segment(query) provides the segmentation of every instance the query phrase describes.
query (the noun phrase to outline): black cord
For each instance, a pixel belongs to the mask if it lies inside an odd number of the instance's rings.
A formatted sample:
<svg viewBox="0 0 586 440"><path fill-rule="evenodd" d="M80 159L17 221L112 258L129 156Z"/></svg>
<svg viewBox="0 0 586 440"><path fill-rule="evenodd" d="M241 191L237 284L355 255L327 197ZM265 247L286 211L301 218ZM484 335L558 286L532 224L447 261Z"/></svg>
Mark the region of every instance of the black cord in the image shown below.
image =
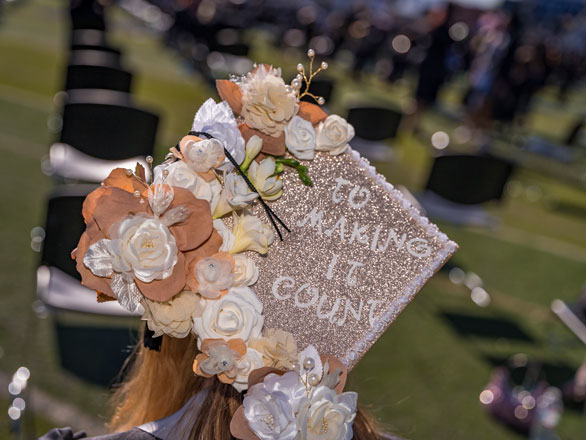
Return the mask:
<svg viewBox="0 0 586 440"><path fill-rule="evenodd" d="M281 241L283 241L283 236L276 222L277 221L284 227L287 232L291 232L287 226L272 210L266 203L259 192L252 183L247 176L242 170L229 151L224 146L224 152L227 158L238 171L245 181L250 189L252 191L258 194L259 200L278 235ZM190 131L188 135L199 136L204 136L209 139L213 138L215 137L206 132L194 131Z"/></svg>

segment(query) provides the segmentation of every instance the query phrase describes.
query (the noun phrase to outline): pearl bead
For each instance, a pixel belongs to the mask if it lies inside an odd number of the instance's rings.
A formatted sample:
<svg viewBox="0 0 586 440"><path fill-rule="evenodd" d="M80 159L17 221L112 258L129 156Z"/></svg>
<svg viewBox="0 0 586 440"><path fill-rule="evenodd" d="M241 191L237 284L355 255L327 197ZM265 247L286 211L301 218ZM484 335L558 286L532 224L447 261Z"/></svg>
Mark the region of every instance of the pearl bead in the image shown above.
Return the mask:
<svg viewBox="0 0 586 440"><path fill-rule="evenodd" d="M317 101L319 105L324 105L325 103L325 99L322 97L318 97Z"/></svg>
<svg viewBox="0 0 586 440"><path fill-rule="evenodd" d="M287 93L291 93L292 91L292 89L290 85L287 85L285 88Z"/></svg>
<svg viewBox="0 0 586 440"><path fill-rule="evenodd" d="M137 198L141 196L141 194L139 190L135 190L133 194L135 198L136 196Z"/></svg>
<svg viewBox="0 0 586 440"><path fill-rule="evenodd" d="M304 70L304 67L302 63L299 63L297 66L297 71L301 72L302 71Z"/></svg>
<svg viewBox="0 0 586 440"><path fill-rule="evenodd" d="M315 366L315 362L313 358L309 357L304 360L303 365L305 370L312 370Z"/></svg>
<svg viewBox="0 0 586 440"><path fill-rule="evenodd" d="M299 89L301 86L300 80L294 79L291 84L292 88L295 89Z"/></svg>
<svg viewBox="0 0 586 440"><path fill-rule="evenodd" d="M327 62L323 61L321 64L321 68L322 70L326 70L329 67Z"/></svg>
<svg viewBox="0 0 586 440"><path fill-rule="evenodd" d="M319 377L315 374L311 374L309 377L309 384L313 386L315 386L319 384Z"/></svg>
<svg viewBox="0 0 586 440"><path fill-rule="evenodd" d="M162 173L164 178L168 177L169 173L169 170L168 169L164 169Z"/></svg>
<svg viewBox="0 0 586 440"><path fill-rule="evenodd" d="M152 164L153 162L153 157L151 156L147 156L145 159L148 164Z"/></svg>
<svg viewBox="0 0 586 440"><path fill-rule="evenodd" d="M298 371L300 369L300 365L299 362L296 361L292 363L292 370L294 371Z"/></svg>
<svg viewBox="0 0 586 440"><path fill-rule="evenodd" d="M303 77L301 74L297 74L296 77L297 80L302 81Z"/></svg>
<svg viewBox="0 0 586 440"><path fill-rule="evenodd" d="M315 51L313 49L309 49L307 52L307 56L310 57L310 58L315 56Z"/></svg>
<svg viewBox="0 0 586 440"><path fill-rule="evenodd" d="M131 169L127 169L126 171L126 175L129 177L132 176L133 172Z"/></svg>

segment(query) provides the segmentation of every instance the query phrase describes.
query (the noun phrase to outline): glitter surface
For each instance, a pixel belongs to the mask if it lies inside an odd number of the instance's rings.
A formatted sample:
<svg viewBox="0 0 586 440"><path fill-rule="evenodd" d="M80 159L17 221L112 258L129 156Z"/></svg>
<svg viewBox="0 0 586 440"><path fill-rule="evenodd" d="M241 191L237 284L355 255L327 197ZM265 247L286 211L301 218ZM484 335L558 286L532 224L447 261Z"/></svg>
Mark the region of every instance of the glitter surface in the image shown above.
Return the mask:
<svg viewBox="0 0 586 440"><path fill-rule="evenodd" d="M288 168L283 177L285 183L283 196L269 206L292 230L281 243L277 238L266 256L250 253L260 269L260 277L254 288L264 306L265 328L280 328L295 334L300 350L313 343L320 352L337 356L351 369L411 300L426 282L458 247L416 210L357 153L353 152L335 157L322 153L317 154L315 160L306 163L315 186L309 188L301 183L295 171ZM261 207L256 207L256 214L269 223Z"/></svg>

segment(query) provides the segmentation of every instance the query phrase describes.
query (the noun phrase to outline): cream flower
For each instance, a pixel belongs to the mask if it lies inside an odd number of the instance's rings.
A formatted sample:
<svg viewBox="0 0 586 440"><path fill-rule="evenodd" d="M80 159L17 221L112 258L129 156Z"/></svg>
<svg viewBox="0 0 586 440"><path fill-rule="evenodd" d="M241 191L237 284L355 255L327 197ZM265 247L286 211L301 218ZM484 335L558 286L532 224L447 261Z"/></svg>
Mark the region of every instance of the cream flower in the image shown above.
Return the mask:
<svg viewBox="0 0 586 440"><path fill-rule="evenodd" d="M141 302L144 308L144 312L141 319L147 322L148 328L153 331L155 338L164 334L177 338L183 338L189 335L192 327L192 317L201 313L200 297L196 294L190 291L183 291L168 301L164 302L153 301L143 297Z"/></svg>
<svg viewBox="0 0 586 440"><path fill-rule="evenodd" d="M226 102L216 103L210 98L202 105L195 115L192 130L207 133L223 143L223 145L239 165L245 157L245 142L240 132L232 111L230 107ZM224 171L232 170L233 166L227 158L217 169Z"/></svg>
<svg viewBox="0 0 586 440"><path fill-rule="evenodd" d="M218 203L214 212L214 217L218 218L236 209L244 208L252 204L254 200L258 197L258 193L252 191L242 176L232 173L228 173L224 179L224 190L221 195Z"/></svg>
<svg viewBox="0 0 586 440"><path fill-rule="evenodd" d="M298 159L303 160L311 160L315 158L316 136L316 132L311 122L304 119L299 116L294 116L285 128L285 141L288 151Z"/></svg>
<svg viewBox="0 0 586 440"><path fill-rule="evenodd" d="M263 144L263 140L258 136L254 135L250 137L250 138L246 144L246 153L244 161L241 165L241 170L246 171L256 156L261 152Z"/></svg>
<svg viewBox="0 0 586 440"><path fill-rule="evenodd" d="M250 286L256 283L258 279L259 275L259 270L253 260L243 255L237 254L233 256L235 266L234 269L234 287L245 286Z"/></svg>
<svg viewBox="0 0 586 440"><path fill-rule="evenodd" d="M248 378L251 372L259 368L263 367L263 362L261 353L251 348L248 348L245 355L240 358L236 363L237 374L233 383L232 386L240 392L248 389Z"/></svg>
<svg viewBox="0 0 586 440"><path fill-rule="evenodd" d="M269 226L262 223L259 218L245 211L239 216L234 212L234 220L233 233L235 237L233 246L228 252L235 254L247 251L254 251L264 255L268 250L268 246L273 243L274 237L272 230Z"/></svg>
<svg viewBox="0 0 586 440"><path fill-rule="evenodd" d="M305 387L295 372L287 372L281 376L274 374L270 374L265 377L264 381L253 386L249 389L243 401L244 415L249 427L260 440L293 440L297 438L298 432L295 415L299 408L300 403L305 396Z"/></svg>
<svg viewBox="0 0 586 440"><path fill-rule="evenodd" d="M324 386L318 386L312 390L308 398L304 398L300 405L296 420L300 440L351 440L353 436L352 424L356 415L357 393L353 392L346 392L339 395L333 390Z"/></svg>
<svg viewBox="0 0 586 440"><path fill-rule="evenodd" d="M283 183L279 175L274 175L276 163L274 157L270 156L258 163L254 161L251 163L248 172L248 177L261 196L264 200L273 201L279 198L282 194Z"/></svg>
<svg viewBox="0 0 586 440"><path fill-rule="evenodd" d="M201 341L208 339L241 339L246 343L252 338L256 338L260 336L264 320L262 314L263 306L254 292L249 287L232 287L227 294L216 300L202 300L204 310L201 316L195 318L193 328L198 337L198 347L202 346Z"/></svg>
<svg viewBox="0 0 586 440"><path fill-rule="evenodd" d="M131 275L144 282L168 278L172 273L174 267L178 260L178 251L175 239L166 225L160 220L144 215L131 215L112 226L110 231L111 239L108 243L108 249L112 258L112 267L115 272Z"/></svg>
<svg viewBox="0 0 586 440"><path fill-rule="evenodd" d="M297 112L299 108L295 94L287 90L284 80L281 78L280 69L267 68L260 65L255 72L250 74L248 80L243 86L242 108L241 115L249 127L254 128L270 136L279 137L283 132L285 125Z"/></svg>
<svg viewBox="0 0 586 440"><path fill-rule="evenodd" d="M229 289L233 284L234 276L232 272L233 267L232 262L225 258L221 258L222 253L210 257L206 257L197 262L194 269L195 275L197 282L197 291L202 297L211 299L220 297L222 291ZM227 256L231 261L231 257L227 254L222 254Z"/></svg>
<svg viewBox="0 0 586 440"><path fill-rule="evenodd" d="M279 329L265 329L263 337L251 340L249 347L253 348L262 353L265 366L289 370L293 369L293 364L297 359L297 344L292 334Z"/></svg>
<svg viewBox="0 0 586 440"><path fill-rule="evenodd" d="M218 166L221 165L225 158L223 144L217 139L207 139L196 141L189 139L185 144L182 150L183 152L183 159L187 166L196 172L205 173Z"/></svg>
<svg viewBox="0 0 586 440"><path fill-rule="evenodd" d="M213 220L213 226L214 228L222 238L222 244L219 251L224 252L229 252L234 245L235 241L235 237L231 230L225 225L224 221L220 219L215 219L217 220Z"/></svg>
<svg viewBox="0 0 586 440"><path fill-rule="evenodd" d="M316 150L323 151L328 151L332 155L338 155L345 152L349 146L348 143L354 136L354 128L344 119L337 115L329 115L324 121L320 122L317 129Z"/></svg>
<svg viewBox="0 0 586 440"><path fill-rule="evenodd" d="M159 183L164 182L170 185L187 189L193 193L196 198L207 201L210 205L212 214L219 200L222 187L220 183L215 179L208 182L203 179L183 161L177 161L167 165L160 165L154 168L154 179L155 183ZM163 178L164 169L168 171L167 177Z"/></svg>

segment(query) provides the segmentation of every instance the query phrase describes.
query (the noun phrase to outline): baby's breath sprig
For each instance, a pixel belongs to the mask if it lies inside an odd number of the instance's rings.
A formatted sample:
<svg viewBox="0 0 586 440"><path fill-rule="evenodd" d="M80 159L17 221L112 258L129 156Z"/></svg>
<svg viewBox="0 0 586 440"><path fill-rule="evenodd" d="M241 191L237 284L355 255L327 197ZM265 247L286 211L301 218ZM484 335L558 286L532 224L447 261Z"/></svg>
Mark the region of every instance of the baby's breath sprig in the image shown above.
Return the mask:
<svg viewBox="0 0 586 440"><path fill-rule="evenodd" d="M310 58L309 68L309 72L307 73L302 62L297 65L298 73L291 83L291 88L298 96L298 100L305 96L309 96L315 100L320 105L325 105L325 99L321 96L317 96L310 92L309 89L312 81L316 75L323 71L328 69L328 63L324 61L321 63L319 68L314 72L313 69L313 65L315 58L315 52L313 49L309 49L306 55ZM305 88L303 92L300 90L304 82Z"/></svg>

